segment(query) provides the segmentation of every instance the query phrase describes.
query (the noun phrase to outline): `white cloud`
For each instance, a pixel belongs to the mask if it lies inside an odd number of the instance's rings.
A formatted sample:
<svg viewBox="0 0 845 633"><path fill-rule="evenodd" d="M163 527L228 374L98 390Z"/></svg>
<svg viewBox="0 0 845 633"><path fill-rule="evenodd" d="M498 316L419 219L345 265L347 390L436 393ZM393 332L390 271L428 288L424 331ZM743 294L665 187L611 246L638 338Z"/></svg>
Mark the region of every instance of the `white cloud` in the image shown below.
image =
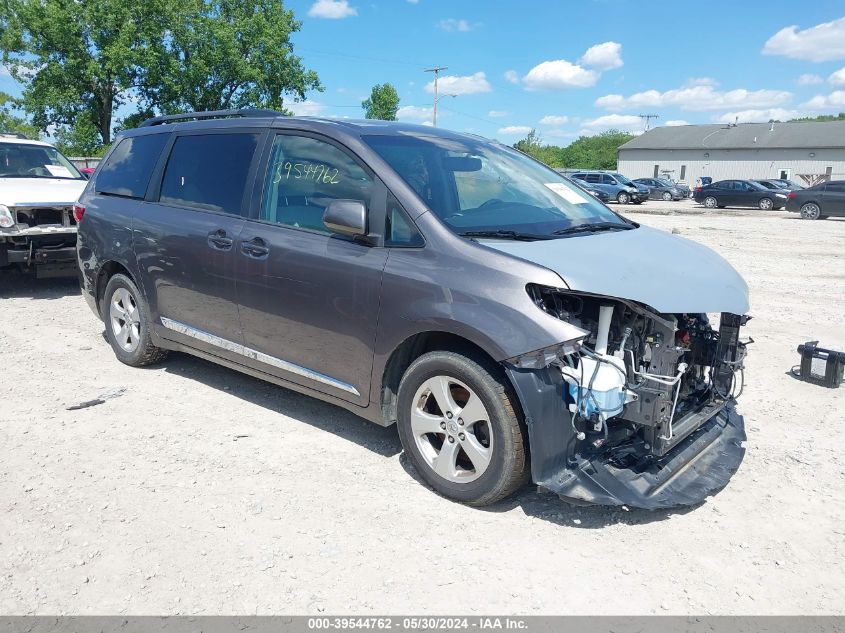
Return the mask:
<svg viewBox="0 0 845 633"><path fill-rule="evenodd" d="M732 123L736 122L741 123L766 122L773 120L778 120L782 121L791 119L800 116L799 112L795 110L788 110L780 108L771 108L767 109L751 109L733 112L728 112L715 118L714 121L725 123Z"/></svg>
<svg viewBox="0 0 845 633"><path fill-rule="evenodd" d="M601 71L622 67L623 63L621 56L621 44L610 41L599 44L593 46L588 49L579 61L581 64L595 68Z"/></svg>
<svg viewBox="0 0 845 633"><path fill-rule="evenodd" d="M550 125L555 126L564 125L569 122L569 116L553 115L546 115L538 122L542 125Z"/></svg>
<svg viewBox="0 0 845 633"><path fill-rule="evenodd" d="M587 135L595 134L612 129L621 130L631 132L642 132L643 126L643 122L639 116L631 115L610 114L587 120L583 122L582 134Z"/></svg>
<svg viewBox="0 0 845 633"><path fill-rule="evenodd" d="M595 85L600 73L589 70L565 60L553 60L543 62L533 67L523 79L526 86L529 90L552 89L560 89L574 87L589 87Z"/></svg>
<svg viewBox="0 0 845 633"><path fill-rule="evenodd" d="M491 88L484 72L477 72L472 75L466 76L444 76L439 79L438 84L438 89L441 94L466 95L470 94L490 92ZM425 90L430 93L434 93L434 84L433 80L426 85Z"/></svg>
<svg viewBox="0 0 845 633"><path fill-rule="evenodd" d="M401 106L397 112L397 119L405 121L431 121L433 112L431 107L409 106Z"/></svg>
<svg viewBox="0 0 845 633"><path fill-rule="evenodd" d="M800 108L805 108L811 110L823 110L841 108L845 107L845 90L837 90L828 95L817 95L805 103L801 104Z"/></svg>
<svg viewBox="0 0 845 633"><path fill-rule="evenodd" d="M690 85L664 92L652 90L636 93L628 97L616 94L606 95L597 99L594 105L613 111L646 107L679 107L684 110L693 111L720 110L739 107L752 108L768 108L788 102L792 96L791 92L761 89L754 91L739 89L724 91L717 90L711 85Z"/></svg>
<svg viewBox="0 0 845 633"><path fill-rule="evenodd" d="M490 110L487 116L490 118L501 118L509 115L510 113L507 111L494 110Z"/></svg>
<svg viewBox="0 0 845 633"><path fill-rule="evenodd" d="M778 55L803 60L817 62L845 59L845 16L833 21L821 24L799 31L797 25L792 25L782 29L770 38L765 44L762 51L766 55Z"/></svg>
<svg viewBox="0 0 845 633"><path fill-rule="evenodd" d="M828 78L829 82L835 85L845 85L845 67L844 67L832 73Z"/></svg>
<svg viewBox="0 0 845 633"><path fill-rule="evenodd" d="M447 18L449 19L444 19L439 22L438 26L442 29L449 32L470 32L474 27L474 25L464 19Z"/></svg>
<svg viewBox="0 0 845 633"><path fill-rule="evenodd" d="M349 5L349 0L317 0L310 8L308 12L308 16L316 18L333 19L341 19L357 15L357 9Z"/></svg>
<svg viewBox="0 0 845 633"><path fill-rule="evenodd" d="M669 120L664 123L664 125L669 127L680 126L684 126L689 125L689 122L685 120Z"/></svg>
<svg viewBox="0 0 845 633"><path fill-rule="evenodd" d="M8 68L4 65L0 64L0 76L10 76L11 74Z"/></svg>
<svg viewBox="0 0 845 633"><path fill-rule="evenodd" d="M529 126L525 126L513 125L509 126L503 127L498 130L498 134L507 136L526 135L533 129Z"/></svg>
<svg viewBox="0 0 845 633"><path fill-rule="evenodd" d="M294 101L283 103L284 108L290 111L296 116L320 116L324 114L327 106L318 102L310 100L304 100L306 101L292 102Z"/></svg>
<svg viewBox="0 0 845 633"><path fill-rule="evenodd" d="M519 82L519 77L517 71L513 70L507 70L504 74L504 78L509 82L515 84Z"/></svg>
<svg viewBox="0 0 845 633"><path fill-rule="evenodd" d="M697 77L695 78L690 78L686 83L686 85L691 86L712 86L714 87L718 85L718 83L715 79L708 77Z"/></svg>
<svg viewBox="0 0 845 633"><path fill-rule="evenodd" d="M800 75L797 81L798 85L806 86L807 85L813 85L823 83L823 79L819 75L810 73L806 73L801 75Z"/></svg>

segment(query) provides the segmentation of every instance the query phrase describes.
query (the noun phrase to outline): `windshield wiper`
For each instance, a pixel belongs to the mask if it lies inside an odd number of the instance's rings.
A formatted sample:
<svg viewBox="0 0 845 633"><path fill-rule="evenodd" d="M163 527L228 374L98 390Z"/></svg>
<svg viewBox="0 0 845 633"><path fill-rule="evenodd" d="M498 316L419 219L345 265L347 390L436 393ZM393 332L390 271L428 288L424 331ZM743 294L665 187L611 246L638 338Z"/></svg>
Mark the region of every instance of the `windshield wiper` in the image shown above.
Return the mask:
<svg viewBox="0 0 845 633"><path fill-rule="evenodd" d="M582 232L596 232L614 230L629 230L635 228L635 225L615 222L596 222L594 223L586 223L572 226L554 231L551 235L563 235Z"/></svg>
<svg viewBox="0 0 845 633"><path fill-rule="evenodd" d="M530 241L552 239L550 235L523 233L512 230L498 229L500 230L484 230L468 231L457 233L463 237L472 237L508 239L522 241Z"/></svg>

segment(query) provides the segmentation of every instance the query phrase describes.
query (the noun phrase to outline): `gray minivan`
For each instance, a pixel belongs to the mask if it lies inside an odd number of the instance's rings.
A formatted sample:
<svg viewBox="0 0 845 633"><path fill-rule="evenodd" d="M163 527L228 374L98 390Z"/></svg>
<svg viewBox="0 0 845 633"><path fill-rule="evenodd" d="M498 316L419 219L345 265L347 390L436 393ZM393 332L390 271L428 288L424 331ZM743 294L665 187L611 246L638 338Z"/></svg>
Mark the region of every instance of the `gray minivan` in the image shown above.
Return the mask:
<svg viewBox="0 0 845 633"><path fill-rule="evenodd" d="M422 478L441 495L473 505L490 504L513 493L528 480L571 501L655 508L697 503L725 485L743 458L744 424L734 401L746 348L738 335L748 309L747 284L724 259L697 243L635 223L615 213L556 172L509 147L479 137L401 123L293 118L260 109L156 117L118 136L80 198L78 254L83 295L105 325L105 334L119 360L135 367L163 361L169 351L186 352L340 406L382 426L397 425L404 451Z"/></svg>

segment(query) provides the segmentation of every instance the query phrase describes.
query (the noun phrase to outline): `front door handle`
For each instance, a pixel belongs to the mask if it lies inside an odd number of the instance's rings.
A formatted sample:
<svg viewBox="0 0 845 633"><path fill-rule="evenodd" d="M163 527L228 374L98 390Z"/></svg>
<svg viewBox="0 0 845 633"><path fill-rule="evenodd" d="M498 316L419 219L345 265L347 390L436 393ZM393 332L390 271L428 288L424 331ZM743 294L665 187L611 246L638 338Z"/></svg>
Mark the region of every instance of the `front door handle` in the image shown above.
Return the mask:
<svg viewBox="0 0 845 633"><path fill-rule="evenodd" d="M226 233L223 229L219 229L208 234L208 244L211 249L226 251L231 250L233 244L233 239L228 237Z"/></svg>
<svg viewBox="0 0 845 633"><path fill-rule="evenodd" d="M261 237L256 237L247 241L243 241L241 245L241 250L243 254L256 259L263 259L267 257L269 253L269 249L266 245L266 243Z"/></svg>

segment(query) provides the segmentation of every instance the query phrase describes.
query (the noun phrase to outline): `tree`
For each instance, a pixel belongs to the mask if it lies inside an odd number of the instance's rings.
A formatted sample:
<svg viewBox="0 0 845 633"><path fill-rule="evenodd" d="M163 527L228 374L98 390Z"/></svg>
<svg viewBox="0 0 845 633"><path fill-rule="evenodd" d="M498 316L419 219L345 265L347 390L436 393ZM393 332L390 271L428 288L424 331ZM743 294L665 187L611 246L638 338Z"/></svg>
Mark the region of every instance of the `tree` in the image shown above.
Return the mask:
<svg viewBox="0 0 845 633"><path fill-rule="evenodd" d="M316 73L304 68L301 58L293 54L293 45L289 37L301 28L301 22L295 20L293 12L285 9L281 0L185 0L175 3L167 37L163 39L156 65L146 69L140 88L143 106L166 113L252 107L284 109L284 99L288 94L295 100L302 100L308 90L324 90Z"/></svg>
<svg viewBox="0 0 845 633"><path fill-rule="evenodd" d="M813 117L806 117L791 119L790 122L818 122L841 121L845 120L845 112L841 112L837 115L820 115Z"/></svg>
<svg viewBox="0 0 845 633"><path fill-rule="evenodd" d="M567 147L562 147L551 145L543 145L540 136L532 129L526 137L514 144L515 148L526 153L552 167L561 168L600 169L615 169L617 165L617 151L620 146L634 137L628 133L616 130L610 130L594 136L581 136Z"/></svg>
<svg viewBox="0 0 845 633"><path fill-rule="evenodd" d="M31 124L23 117L18 114L15 100L8 94L0 92L0 133L7 134L19 134L31 139L37 139L40 137L37 127Z"/></svg>
<svg viewBox="0 0 845 633"><path fill-rule="evenodd" d="M389 83L375 85L372 89L370 97L362 102L362 107L365 111L365 119L376 119L390 121L395 121L399 106L400 98L394 86Z"/></svg>
<svg viewBox="0 0 845 633"><path fill-rule="evenodd" d="M304 69L300 58L293 55L290 36L302 26L279 0L145 0L141 2L118 0L3 0L0 4L0 49L3 63L24 87L21 101L39 130L53 129L73 145L88 146L92 128L102 146L111 143L116 108L137 101L139 111L165 113L247 107L283 108L284 98L304 99L307 90L322 90L316 73ZM136 123L140 117L128 117L121 124Z"/></svg>
<svg viewBox="0 0 845 633"><path fill-rule="evenodd" d="M72 136L94 128L101 144L110 143L113 111L124 102L135 85L145 65L151 62L154 48L164 37L165 18L170 10L165 0L147 0L143 3L120 0L5 0L0 7L0 47L3 61L13 77L24 85L21 102L32 117L33 124L42 131L54 126Z"/></svg>

